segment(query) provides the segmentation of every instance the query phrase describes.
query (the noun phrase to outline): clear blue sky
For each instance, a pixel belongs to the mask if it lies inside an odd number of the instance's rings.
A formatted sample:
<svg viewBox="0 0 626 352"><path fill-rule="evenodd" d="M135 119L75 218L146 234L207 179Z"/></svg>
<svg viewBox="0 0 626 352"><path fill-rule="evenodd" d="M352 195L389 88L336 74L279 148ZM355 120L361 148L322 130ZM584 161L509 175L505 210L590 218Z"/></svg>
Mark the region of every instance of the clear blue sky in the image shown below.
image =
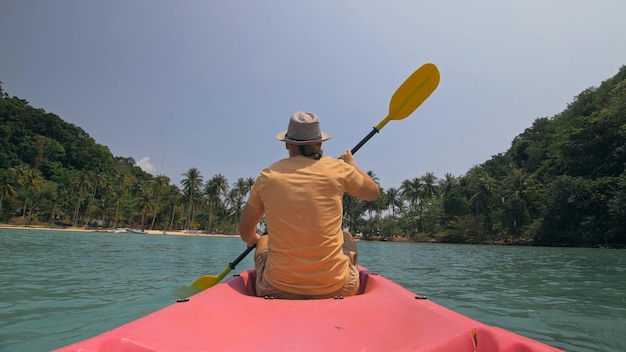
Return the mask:
<svg viewBox="0 0 626 352"><path fill-rule="evenodd" d="M115 156L133 157L147 172L168 175L176 185L190 167L198 168L206 181L218 172L225 175L231 185L239 177L256 177L260 169L287 155L283 145L274 136L286 128L290 113L300 110L317 112L324 130L335 137L324 145L325 155L336 156L355 145L386 115L391 95L407 76L424 63L434 62L441 72L441 83L433 95L407 120L392 121L360 150L355 159L366 170L373 170L384 188L399 187L402 181L433 172L441 179L446 172L458 176L510 147L512 140L540 117L551 117L565 109L578 93L615 75L626 62L626 0L424 1L322 0L310 1L289 0L193 1L129 0L86 1L78 0L1 0L0 5L0 78L6 91L81 127L99 143L108 146Z"/></svg>

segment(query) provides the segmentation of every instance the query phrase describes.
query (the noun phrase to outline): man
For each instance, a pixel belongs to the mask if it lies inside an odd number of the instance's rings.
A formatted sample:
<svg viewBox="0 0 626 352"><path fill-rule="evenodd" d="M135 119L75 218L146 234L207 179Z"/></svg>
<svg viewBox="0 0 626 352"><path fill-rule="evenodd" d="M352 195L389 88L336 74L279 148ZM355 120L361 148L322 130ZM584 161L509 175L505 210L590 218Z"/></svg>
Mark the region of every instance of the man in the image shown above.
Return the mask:
<svg viewBox="0 0 626 352"><path fill-rule="evenodd" d="M337 159L322 155L321 143L333 137L321 131L317 115L309 112L296 112L291 116L287 130L278 134L275 138L284 142L290 157L278 161L262 171L255 181L241 216L239 227L241 238L250 246L256 245L255 264L257 270L256 295L288 299L311 299L354 295L358 293L359 285L356 246L351 235L342 230L342 199L344 192L368 201L374 201L380 194L379 187L369 175L357 166L350 151L346 151ZM255 228L264 215L269 235L261 237Z"/></svg>

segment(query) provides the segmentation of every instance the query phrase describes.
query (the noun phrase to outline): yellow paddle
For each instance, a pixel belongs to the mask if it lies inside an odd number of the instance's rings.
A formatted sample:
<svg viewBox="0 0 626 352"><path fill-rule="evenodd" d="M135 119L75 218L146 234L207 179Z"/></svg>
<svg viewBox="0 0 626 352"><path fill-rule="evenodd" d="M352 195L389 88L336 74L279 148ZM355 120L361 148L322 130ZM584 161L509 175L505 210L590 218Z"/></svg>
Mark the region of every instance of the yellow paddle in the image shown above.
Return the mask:
<svg viewBox="0 0 626 352"><path fill-rule="evenodd" d="M388 115L374 127L372 131L357 144L351 151L353 155L371 138L377 133L391 120L401 120L407 117L417 109L432 93L438 86L440 79L439 72L435 64L428 63L423 65L407 78L392 96L390 103Z"/></svg>
<svg viewBox="0 0 626 352"><path fill-rule="evenodd" d="M229 274L232 269L235 269L236 265L247 256L254 247L254 246L247 248L244 252L226 267L216 276L212 276L206 275L200 277L193 282L191 286L200 290L204 290L213 286L220 282L225 276Z"/></svg>
<svg viewBox="0 0 626 352"><path fill-rule="evenodd" d="M406 118L418 108L432 93L438 86L440 79L439 71L433 63L428 63L423 65L407 78L396 91L391 98L388 116L376 125L371 132L354 147L351 152L355 154L360 148L363 145L377 133L391 120L400 120ZM196 289L204 290L213 286L220 282L254 247L249 247L234 261L227 266L223 271L216 276L203 276L195 280L191 286Z"/></svg>

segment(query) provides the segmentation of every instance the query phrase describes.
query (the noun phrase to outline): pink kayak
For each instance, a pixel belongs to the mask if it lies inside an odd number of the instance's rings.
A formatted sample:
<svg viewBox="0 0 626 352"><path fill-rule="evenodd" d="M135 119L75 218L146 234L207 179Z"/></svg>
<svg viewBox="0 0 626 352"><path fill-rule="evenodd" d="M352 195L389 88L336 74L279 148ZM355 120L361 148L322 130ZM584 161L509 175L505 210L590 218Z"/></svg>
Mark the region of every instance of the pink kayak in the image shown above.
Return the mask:
<svg viewBox="0 0 626 352"><path fill-rule="evenodd" d="M158 351L414 351L453 351L457 352L496 351L509 352L562 351L548 345L499 328L484 324L448 309L413 293L385 278L361 268L362 292L357 296L318 300L280 300L253 296L255 271L250 269L211 288L190 297L188 301L179 302L102 334L62 348L56 351L135 351L139 352Z"/></svg>

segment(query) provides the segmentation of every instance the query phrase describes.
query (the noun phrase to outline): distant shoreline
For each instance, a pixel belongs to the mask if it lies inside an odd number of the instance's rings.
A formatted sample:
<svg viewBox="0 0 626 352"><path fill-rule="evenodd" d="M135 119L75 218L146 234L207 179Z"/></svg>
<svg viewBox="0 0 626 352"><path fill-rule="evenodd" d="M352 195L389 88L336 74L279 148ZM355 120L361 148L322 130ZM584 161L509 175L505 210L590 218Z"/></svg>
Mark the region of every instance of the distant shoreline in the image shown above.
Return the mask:
<svg viewBox="0 0 626 352"><path fill-rule="evenodd" d="M91 233L95 232L102 233L116 233L120 234L129 233L140 233L152 235L163 235L186 236L203 236L207 237L211 236L218 237L239 237L239 235L215 234L208 234L197 231L172 231L152 230L137 230L129 229L132 231L126 231L126 227L119 230L111 229L85 229L81 227L52 227L38 226L36 225L32 226L0 224L0 229L32 230L56 231L75 232L86 232Z"/></svg>

